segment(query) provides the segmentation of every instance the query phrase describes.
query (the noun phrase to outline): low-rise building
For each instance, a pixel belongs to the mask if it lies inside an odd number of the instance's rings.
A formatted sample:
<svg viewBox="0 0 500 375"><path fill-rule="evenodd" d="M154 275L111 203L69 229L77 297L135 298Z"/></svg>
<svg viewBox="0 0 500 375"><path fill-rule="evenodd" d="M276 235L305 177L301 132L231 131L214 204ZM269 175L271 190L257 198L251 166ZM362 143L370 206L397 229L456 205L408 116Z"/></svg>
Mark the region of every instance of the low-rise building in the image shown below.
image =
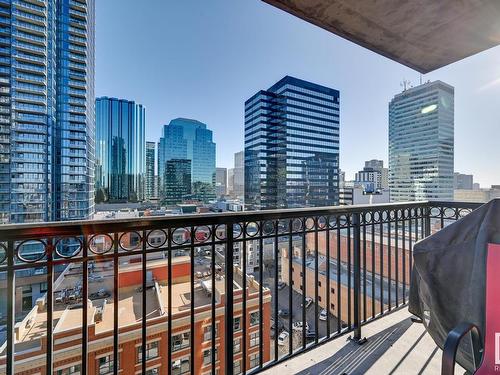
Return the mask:
<svg viewBox="0 0 500 375"><path fill-rule="evenodd" d="M481 203L485 203L495 198L500 197L500 186L496 185L492 185L492 187L488 189L471 189L473 190L465 189L458 189L454 190L454 200L457 201L466 202Z"/></svg>
<svg viewBox="0 0 500 375"><path fill-rule="evenodd" d="M224 330L225 280L221 270L216 270L215 282L213 286L211 272L196 272L193 296L191 292L191 258L183 255L172 257L172 307L168 307L168 261L161 252L147 257L146 337L147 374L165 374L169 366L174 373L189 373L193 360L195 373L203 374L211 372L211 311L215 308L216 318L215 344L216 356L216 372L222 372L226 365L224 361ZM141 372L142 363L142 327L143 317L142 265L140 256L120 258L119 275L114 275L113 261L95 261L89 270L88 301L88 349L87 368L88 374L107 374L113 372L113 349L115 333L119 338L119 372L126 374L137 374ZM55 374L79 373L81 364L82 306L82 266L70 265L54 285L53 336L54 344L53 351ZM250 343L259 332L259 285L253 277L247 277L247 290L242 289L243 274L239 268L234 268L234 360L235 374L242 371L242 342L243 336L242 305L243 293L246 293L247 371L255 362L254 357L259 354L259 345L263 346L263 362L270 361L270 333L271 299L269 289L264 287L262 311L263 334L257 346ZM45 364L38 359L46 352L46 296L43 296L22 321L16 324L15 331L16 373L45 373ZM114 277L118 277L118 304L114 303ZM116 304L118 308L118 332L114 331L114 311ZM171 345L172 362L167 364L167 347ZM190 322L190 312L194 302L194 328ZM167 324L171 318L172 331L168 333ZM215 306L212 305L212 293L215 293ZM196 350L191 354L192 340ZM134 245L127 241L122 246ZM172 317L167 316L170 309Z"/></svg>
<svg viewBox="0 0 500 375"><path fill-rule="evenodd" d="M378 190L366 192L363 186L357 185L352 184L350 185L346 183L345 186L339 189L339 205L346 205L369 204L386 203L390 202L390 191L387 189Z"/></svg>

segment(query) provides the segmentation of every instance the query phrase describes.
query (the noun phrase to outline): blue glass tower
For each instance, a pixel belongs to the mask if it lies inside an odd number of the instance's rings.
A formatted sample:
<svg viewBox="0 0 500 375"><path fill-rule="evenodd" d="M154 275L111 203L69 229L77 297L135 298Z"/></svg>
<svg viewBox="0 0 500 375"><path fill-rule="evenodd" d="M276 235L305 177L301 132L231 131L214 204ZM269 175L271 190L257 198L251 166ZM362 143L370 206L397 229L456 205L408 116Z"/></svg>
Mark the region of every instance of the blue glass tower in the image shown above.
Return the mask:
<svg viewBox="0 0 500 375"><path fill-rule="evenodd" d="M146 166L145 143L145 108L140 104L126 100L106 97L96 98L96 202L135 202L145 200L145 170Z"/></svg>
<svg viewBox="0 0 500 375"><path fill-rule="evenodd" d="M94 109L94 0L7 0L0 3L0 222L14 223L80 219L90 218L94 211L94 134L95 130Z"/></svg>
<svg viewBox="0 0 500 375"><path fill-rule="evenodd" d="M212 139L212 131L207 129L207 125L196 120L182 118L178 118L171 121L168 125L164 125L163 134L158 145L158 173L160 185L160 196L164 201L166 197L165 182L165 170L167 161L174 159L184 159L191 160L191 178L193 198L205 201L215 198L215 144Z"/></svg>
<svg viewBox="0 0 500 375"><path fill-rule="evenodd" d="M286 76L266 91L260 91L245 102L245 204L251 209L265 209L328 206L338 204L339 123L340 91L295 78Z"/></svg>

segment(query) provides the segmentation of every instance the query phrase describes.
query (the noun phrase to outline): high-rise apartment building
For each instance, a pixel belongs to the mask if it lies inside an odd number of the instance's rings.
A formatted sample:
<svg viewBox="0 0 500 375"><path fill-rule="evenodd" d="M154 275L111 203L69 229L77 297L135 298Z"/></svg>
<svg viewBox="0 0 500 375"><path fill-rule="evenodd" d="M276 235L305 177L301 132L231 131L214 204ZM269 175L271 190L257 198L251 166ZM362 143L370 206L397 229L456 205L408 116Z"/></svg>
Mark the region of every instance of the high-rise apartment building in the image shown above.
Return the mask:
<svg viewBox="0 0 500 375"><path fill-rule="evenodd" d="M0 18L2 34L0 52L0 223L40 222L54 220L89 219L94 211L94 134L95 130L94 109L94 15L95 9L93 0L59 0L33 1L0 1Z"/></svg>
<svg viewBox="0 0 500 375"><path fill-rule="evenodd" d="M135 202L144 200L145 176L145 108L140 104L122 99L103 97L96 99L96 202Z"/></svg>
<svg viewBox="0 0 500 375"><path fill-rule="evenodd" d="M389 105L389 182L391 193L391 201L438 200L453 200L454 144L454 87L440 81L433 81L404 91L393 98Z"/></svg>
<svg viewBox="0 0 500 375"><path fill-rule="evenodd" d="M165 196L164 203L172 205L182 203L185 199L190 199L192 194L191 167L191 160L187 159L171 159L166 162L166 165L164 178L165 184Z"/></svg>
<svg viewBox="0 0 500 375"><path fill-rule="evenodd" d="M455 172L454 175L454 189L457 190L472 190L474 185L473 179L473 175L462 174L462 173Z"/></svg>
<svg viewBox="0 0 500 375"><path fill-rule="evenodd" d="M160 194L164 200L165 196L165 183L164 178L165 174L166 162L172 159L184 159L191 160L191 178L193 198L205 201L215 198L215 176L216 172L215 159L215 144L212 139L212 131L207 129L207 125L196 120L182 118L178 118L173 120L163 128L163 134L158 145L158 174L160 182Z"/></svg>
<svg viewBox="0 0 500 375"><path fill-rule="evenodd" d="M156 142L146 142L146 159L145 182L145 197L147 200L156 199L155 190L155 171L156 149Z"/></svg>
<svg viewBox="0 0 500 375"><path fill-rule="evenodd" d="M245 164L244 151L241 151L234 154L234 158L233 181L233 197L239 199L244 199L245 168Z"/></svg>
<svg viewBox="0 0 500 375"><path fill-rule="evenodd" d="M216 168L216 194L218 198L225 196L227 193L227 168Z"/></svg>
<svg viewBox="0 0 500 375"><path fill-rule="evenodd" d="M267 90L258 92L245 102L245 203L249 208L262 209L326 206L338 204L339 121L340 94L338 90L286 76Z"/></svg>

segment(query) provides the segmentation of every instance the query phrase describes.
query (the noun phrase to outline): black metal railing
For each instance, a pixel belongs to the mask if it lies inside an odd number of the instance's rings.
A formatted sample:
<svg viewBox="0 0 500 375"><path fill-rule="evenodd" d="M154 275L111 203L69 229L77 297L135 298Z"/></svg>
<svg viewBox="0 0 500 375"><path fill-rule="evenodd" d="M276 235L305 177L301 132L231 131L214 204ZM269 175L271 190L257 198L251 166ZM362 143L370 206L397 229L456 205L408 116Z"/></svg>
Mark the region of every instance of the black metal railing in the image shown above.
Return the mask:
<svg viewBox="0 0 500 375"><path fill-rule="evenodd" d="M229 374L258 372L347 332L352 332L355 340L362 340L362 325L406 305L411 274L413 243L474 210L479 204L451 202L410 202L378 205L296 209L99 221L65 222L0 226L0 298L5 310L0 321L0 370L9 375L29 369L47 373L117 373L172 374L216 372ZM33 278L35 268L42 271L47 288L33 296Z"/></svg>

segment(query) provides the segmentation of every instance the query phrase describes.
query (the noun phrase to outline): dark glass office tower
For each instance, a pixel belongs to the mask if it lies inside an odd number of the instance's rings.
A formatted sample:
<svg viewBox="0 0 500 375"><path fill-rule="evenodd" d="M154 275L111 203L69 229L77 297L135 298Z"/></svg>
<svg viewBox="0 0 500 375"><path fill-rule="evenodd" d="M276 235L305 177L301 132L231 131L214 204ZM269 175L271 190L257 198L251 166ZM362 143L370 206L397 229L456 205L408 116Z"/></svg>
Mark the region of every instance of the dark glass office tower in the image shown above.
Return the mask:
<svg viewBox="0 0 500 375"><path fill-rule="evenodd" d="M95 131L94 108L94 0L14 0L0 1L0 140L0 222L18 223L57 220L88 219L94 213L94 135Z"/></svg>
<svg viewBox="0 0 500 375"><path fill-rule="evenodd" d="M245 203L248 208L260 209L329 206L338 204L339 121L340 92L336 90L292 77L286 76L267 90L258 92L245 102Z"/></svg>
<svg viewBox="0 0 500 375"><path fill-rule="evenodd" d="M187 159L171 159L166 162L166 165L164 178L165 184L165 197L163 200L164 203L172 205L181 203L185 200L191 198L192 191L191 168L191 160Z"/></svg>
<svg viewBox="0 0 500 375"><path fill-rule="evenodd" d="M96 157L96 202L135 202L144 200L145 174L145 107L132 101L120 99L104 97L96 99L96 138L97 142Z"/></svg>

